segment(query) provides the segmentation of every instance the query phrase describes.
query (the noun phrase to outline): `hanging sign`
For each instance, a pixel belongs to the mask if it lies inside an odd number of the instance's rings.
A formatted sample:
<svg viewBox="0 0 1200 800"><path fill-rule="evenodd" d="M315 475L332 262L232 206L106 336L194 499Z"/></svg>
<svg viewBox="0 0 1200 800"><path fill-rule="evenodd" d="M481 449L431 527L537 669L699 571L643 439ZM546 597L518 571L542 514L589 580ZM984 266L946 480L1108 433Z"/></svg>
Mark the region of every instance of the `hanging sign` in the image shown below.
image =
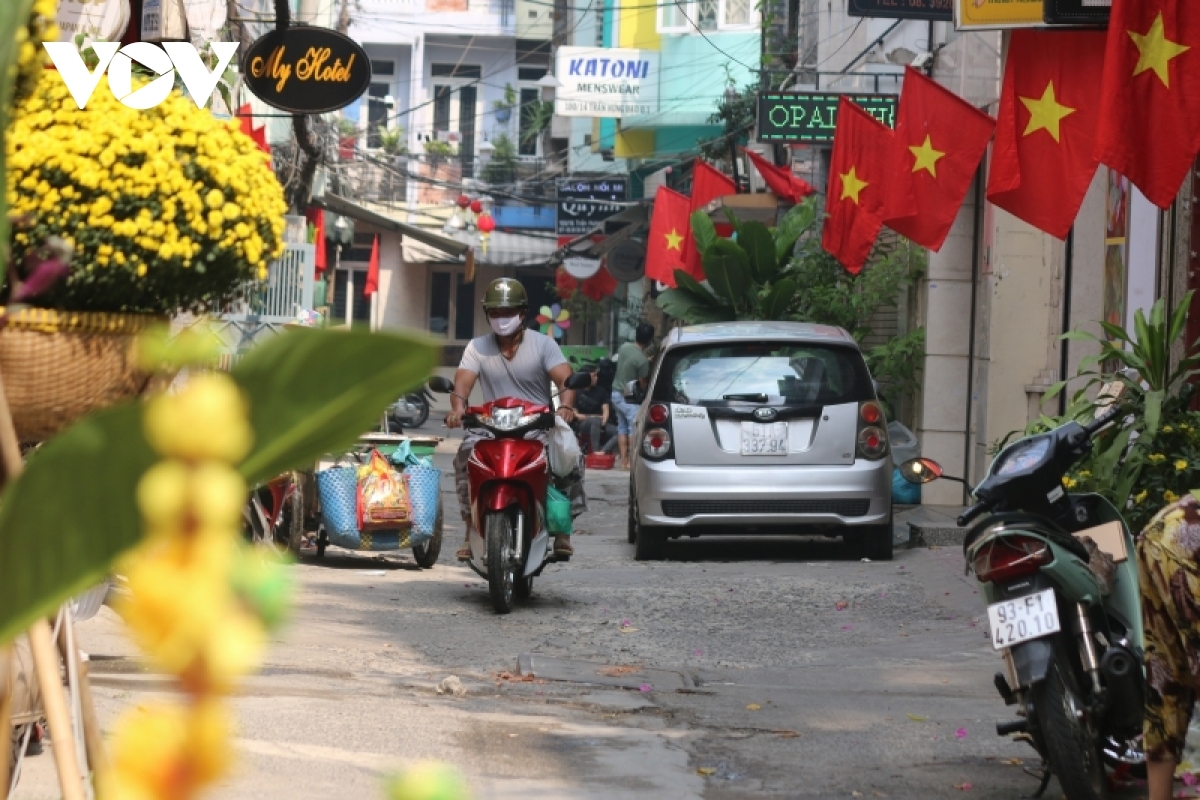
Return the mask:
<svg viewBox="0 0 1200 800"><path fill-rule="evenodd" d="M959 30L981 30L1015 28L1037 28L1044 27L1044 0L954 0L955 8L955 27Z"/></svg>
<svg viewBox="0 0 1200 800"><path fill-rule="evenodd" d="M849 5L846 13L850 16L898 19L918 19L949 22L953 20L953 11L952 0L849 0Z"/></svg>
<svg viewBox="0 0 1200 800"><path fill-rule="evenodd" d="M622 206L609 203L626 200L628 182L625 176L613 178L577 179L560 179L557 183L557 211L556 232L561 235L577 235L586 234L609 217L621 211Z"/></svg>
<svg viewBox="0 0 1200 800"><path fill-rule="evenodd" d="M563 260L563 266L566 272L574 278L581 280L585 280L595 275L599 270L601 266L600 259L596 258L576 257L568 257Z"/></svg>
<svg viewBox="0 0 1200 800"><path fill-rule="evenodd" d="M555 77L559 83L555 92L555 115L567 117L595 117L618 118L635 115L656 114L659 110L658 94L659 80L659 51L637 49L562 46L557 49Z"/></svg>
<svg viewBox="0 0 1200 800"><path fill-rule="evenodd" d="M1111 13L1112 0L1044 0L1043 10L1044 20L1048 25L1091 25L1107 27Z"/></svg>
<svg viewBox="0 0 1200 800"><path fill-rule="evenodd" d="M302 114L322 113L337 110L353 103L367 90L371 77L370 61L362 47L349 37L329 29L309 26L292 26L283 31L272 31L252 44L241 60L241 74L248 89L264 102L280 110Z"/></svg>
<svg viewBox="0 0 1200 800"><path fill-rule="evenodd" d="M836 127L838 100L841 95L837 93L790 93L760 93L758 103L758 141L763 142L832 142ZM848 94L845 96L867 111L870 115L890 128L894 126L898 99L896 95Z"/></svg>
<svg viewBox="0 0 1200 800"><path fill-rule="evenodd" d="M81 2L81 0L59 0L56 18L60 34L59 41L73 42L76 35L82 33L94 40L120 41L124 35L131 16L129 0L99 0L99 2Z"/></svg>

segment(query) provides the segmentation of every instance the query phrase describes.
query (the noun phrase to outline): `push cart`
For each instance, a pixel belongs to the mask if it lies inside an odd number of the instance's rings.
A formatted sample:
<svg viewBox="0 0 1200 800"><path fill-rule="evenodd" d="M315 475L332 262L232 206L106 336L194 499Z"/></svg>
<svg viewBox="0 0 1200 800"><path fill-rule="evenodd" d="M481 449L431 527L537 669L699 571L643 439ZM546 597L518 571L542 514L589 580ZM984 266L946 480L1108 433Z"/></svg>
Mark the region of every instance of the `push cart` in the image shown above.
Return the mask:
<svg viewBox="0 0 1200 800"><path fill-rule="evenodd" d="M318 505L316 551L320 559L330 544L353 551L387 552L411 549L414 559L421 568L430 569L436 564L441 550L444 518L440 490L440 473L432 464L432 457L442 437L383 433L363 434L354 446L342 453L328 455L317 463L315 470L316 498ZM360 530L357 525L358 468L367 464L373 451L378 451L403 475L412 509L411 524L393 529Z"/></svg>

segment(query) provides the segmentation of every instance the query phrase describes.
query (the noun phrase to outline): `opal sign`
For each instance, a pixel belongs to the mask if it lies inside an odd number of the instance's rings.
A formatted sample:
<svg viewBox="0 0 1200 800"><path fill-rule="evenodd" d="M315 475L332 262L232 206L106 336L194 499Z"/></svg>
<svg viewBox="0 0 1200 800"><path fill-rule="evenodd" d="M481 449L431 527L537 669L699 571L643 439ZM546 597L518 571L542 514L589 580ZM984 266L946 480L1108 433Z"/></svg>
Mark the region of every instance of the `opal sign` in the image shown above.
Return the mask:
<svg viewBox="0 0 1200 800"><path fill-rule="evenodd" d="M557 52L555 76L559 83L555 95L555 113L562 117L621 117L658 113L659 53L655 51L619 48L560 47Z"/></svg>

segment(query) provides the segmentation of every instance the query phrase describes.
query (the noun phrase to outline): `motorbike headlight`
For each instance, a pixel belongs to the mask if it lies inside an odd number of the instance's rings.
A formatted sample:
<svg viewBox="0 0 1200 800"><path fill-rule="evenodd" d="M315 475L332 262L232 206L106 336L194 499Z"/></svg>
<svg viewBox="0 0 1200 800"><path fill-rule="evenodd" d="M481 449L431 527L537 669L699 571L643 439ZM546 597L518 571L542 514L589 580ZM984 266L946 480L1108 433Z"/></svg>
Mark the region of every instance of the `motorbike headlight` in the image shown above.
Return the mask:
<svg viewBox="0 0 1200 800"><path fill-rule="evenodd" d="M523 408L500 409L495 407L491 412L488 425L500 431L512 431L528 425L537 420L538 414L525 414Z"/></svg>

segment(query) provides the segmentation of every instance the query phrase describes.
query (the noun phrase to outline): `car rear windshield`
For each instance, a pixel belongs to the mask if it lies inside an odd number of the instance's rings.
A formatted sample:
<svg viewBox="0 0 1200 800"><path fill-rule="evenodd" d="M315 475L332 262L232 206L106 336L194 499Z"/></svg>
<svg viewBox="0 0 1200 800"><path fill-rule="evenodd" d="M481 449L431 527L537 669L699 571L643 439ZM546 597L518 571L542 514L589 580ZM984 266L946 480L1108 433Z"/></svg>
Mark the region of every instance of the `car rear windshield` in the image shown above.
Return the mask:
<svg viewBox="0 0 1200 800"><path fill-rule="evenodd" d="M777 405L833 405L874 399L874 390L861 354L856 348L815 344L746 342L725 344L708 344L672 349L666 353L654 389L654 399L658 401L699 405L724 405L748 402Z"/></svg>

